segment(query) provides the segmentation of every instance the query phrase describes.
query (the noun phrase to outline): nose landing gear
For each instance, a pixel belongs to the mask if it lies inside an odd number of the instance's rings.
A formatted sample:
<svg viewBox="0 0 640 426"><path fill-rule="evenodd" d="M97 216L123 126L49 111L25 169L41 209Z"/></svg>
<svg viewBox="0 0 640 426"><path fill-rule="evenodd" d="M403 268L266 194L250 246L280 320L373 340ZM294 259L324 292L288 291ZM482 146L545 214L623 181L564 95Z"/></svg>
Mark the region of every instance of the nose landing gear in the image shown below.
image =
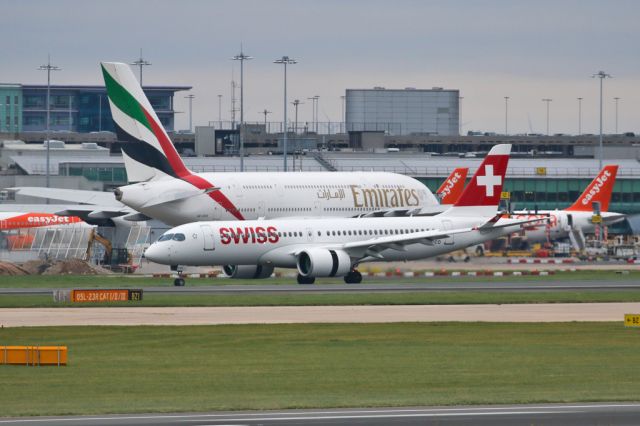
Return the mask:
<svg viewBox="0 0 640 426"><path fill-rule="evenodd" d="M171 269L172 271L176 271L178 275L178 277L174 279L174 286L185 286L185 274L183 274L183 267L180 265L171 265Z"/></svg>

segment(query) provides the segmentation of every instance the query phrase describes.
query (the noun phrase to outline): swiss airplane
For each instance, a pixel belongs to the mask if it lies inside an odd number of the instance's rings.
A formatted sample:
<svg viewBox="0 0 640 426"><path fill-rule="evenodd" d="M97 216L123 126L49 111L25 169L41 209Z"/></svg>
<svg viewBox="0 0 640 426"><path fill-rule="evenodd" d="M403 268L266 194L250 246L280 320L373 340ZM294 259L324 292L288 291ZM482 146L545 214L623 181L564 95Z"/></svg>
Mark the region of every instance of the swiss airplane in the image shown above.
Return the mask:
<svg viewBox="0 0 640 426"><path fill-rule="evenodd" d="M111 111L115 122L119 140L126 141L122 149L129 182L140 182L118 188L115 192L117 200L145 215L172 225L209 220L240 220L299 216L314 217L324 216L343 217L370 215L400 215L442 212L434 195L421 182L406 176L391 173L367 172L229 173L194 173L187 169L165 131L130 68L125 63L101 63Z"/></svg>
<svg viewBox="0 0 640 426"><path fill-rule="evenodd" d="M510 216L517 219L550 218L547 224L538 223L525 227L522 232L529 242L541 242L569 238L576 249L583 249L585 245L584 234L593 233L596 225L593 220L595 213L599 211L601 220L603 225L611 225L624 219L625 215L620 213L609 212L609 205L618 169L618 165L605 165L602 169L573 204L565 209L559 210L516 211ZM450 194L463 190L464 179L452 182ZM450 179L443 184L444 187ZM599 202L599 207L594 204ZM437 193L441 193L440 188Z"/></svg>
<svg viewBox="0 0 640 426"><path fill-rule="evenodd" d="M515 232L524 224L541 221L537 219L523 221L504 218L497 211L509 158L511 144L495 145L484 160L460 198L453 207L436 216L372 218L332 218L247 221L241 224L237 222L199 222L182 225L168 231L146 250L145 257L160 264L199 266L224 265L225 273L234 278L265 278L271 275L275 267L298 269L298 283L310 284L318 277L343 276L346 283L359 283L363 276L354 268L360 263L372 261L405 261L425 258L460 249ZM177 278L175 285L184 285L184 280Z"/></svg>

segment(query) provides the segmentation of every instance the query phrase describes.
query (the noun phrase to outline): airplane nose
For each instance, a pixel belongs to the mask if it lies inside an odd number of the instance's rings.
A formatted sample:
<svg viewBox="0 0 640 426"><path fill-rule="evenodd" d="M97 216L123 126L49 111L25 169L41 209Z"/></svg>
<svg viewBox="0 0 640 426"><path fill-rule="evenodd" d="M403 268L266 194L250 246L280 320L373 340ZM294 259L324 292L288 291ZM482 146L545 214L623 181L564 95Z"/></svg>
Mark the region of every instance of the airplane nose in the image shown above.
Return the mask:
<svg viewBox="0 0 640 426"><path fill-rule="evenodd" d="M160 244L154 243L145 250L144 255L147 259L153 262L157 263L164 264L168 263L169 259L169 251L168 247L164 247Z"/></svg>

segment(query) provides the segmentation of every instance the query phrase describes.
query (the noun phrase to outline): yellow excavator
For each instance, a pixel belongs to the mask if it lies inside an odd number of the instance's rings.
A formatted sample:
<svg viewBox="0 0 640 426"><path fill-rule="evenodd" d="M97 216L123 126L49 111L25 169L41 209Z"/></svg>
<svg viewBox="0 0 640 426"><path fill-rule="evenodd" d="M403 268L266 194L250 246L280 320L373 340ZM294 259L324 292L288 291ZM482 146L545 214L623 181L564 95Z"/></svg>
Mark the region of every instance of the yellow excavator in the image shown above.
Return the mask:
<svg viewBox="0 0 640 426"><path fill-rule="evenodd" d="M86 261L90 260L94 242L101 244L105 250L104 258L102 262L103 266L113 269L126 269L125 267L131 263L131 257L127 249L114 249L110 241L106 238L98 233L96 229L92 229L91 233L88 239L87 248L83 259Z"/></svg>

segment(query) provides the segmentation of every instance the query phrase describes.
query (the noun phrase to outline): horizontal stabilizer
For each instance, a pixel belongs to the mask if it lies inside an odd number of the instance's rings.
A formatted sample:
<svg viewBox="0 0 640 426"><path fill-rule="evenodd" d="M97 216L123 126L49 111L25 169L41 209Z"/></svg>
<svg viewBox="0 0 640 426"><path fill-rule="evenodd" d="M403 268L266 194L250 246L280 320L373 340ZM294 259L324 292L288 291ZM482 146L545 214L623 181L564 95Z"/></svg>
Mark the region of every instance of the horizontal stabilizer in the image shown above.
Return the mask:
<svg viewBox="0 0 640 426"><path fill-rule="evenodd" d="M204 189L187 192L183 192L166 193L159 196L151 199L141 207L147 208L182 200L196 196L208 194L221 188L217 187L210 187Z"/></svg>
<svg viewBox="0 0 640 426"><path fill-rule="evenodd" d="M147 221L152 219L152 218L148 216L141 213L137 213L133 214L130 214L123 217L124 220L129 221L135 222L142 221Z"/></svg>

